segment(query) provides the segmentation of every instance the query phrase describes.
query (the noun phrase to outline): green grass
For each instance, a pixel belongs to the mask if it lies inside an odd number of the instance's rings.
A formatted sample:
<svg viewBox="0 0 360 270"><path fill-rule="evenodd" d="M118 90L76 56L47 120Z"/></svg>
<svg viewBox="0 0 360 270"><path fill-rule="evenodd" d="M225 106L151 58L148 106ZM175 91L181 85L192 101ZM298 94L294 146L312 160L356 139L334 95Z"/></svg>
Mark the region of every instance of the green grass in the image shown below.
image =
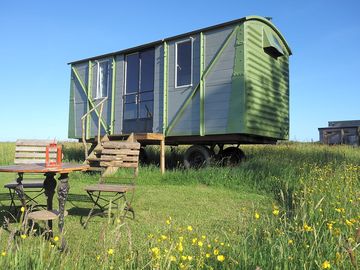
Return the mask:
<svg viewBox="0 0 360 270"><path fill-rule="evenodd" d="M67 252L61 253L48 241L44 241L42 237L29 235L25 240L18 236L9 241L10 233L4 230L0 231L0 250L7 253L0 257L1 269L185 269L256 269L317 269L326 268L329 262L331 269L357 269L359 263L358 246L360 242L359 222L360 218L360 149L344 146L331 147L314 144L289 144L270 146L247 146L243 148L248 157L246 162L236 167L222 167L215 164L209 168L198 170L184 170L181 165L182 148L175 152L167 151L167 160L172 168L163 176L156 165L158 158L157 148L149 150L150 165L141 167L133 204L136 211L136 219L118 223L117 217L92 219L87 229L81 228L80 217L86 215L91 205L88 201L78 201L85 195L84 186L96 182L99 176L80 173L70 174L71 195L66 206L70 215L66 217L65 234L69 248ZM64 146L65 160L81 161L83 157L81 146L73 142ZM12 163L14 144L0 143L0 164ZM0 185L13 179L14 175L1 173ZM9 229L19 229L19 223L13 222ZM2 199L2 210L9 202Z"/></svg>

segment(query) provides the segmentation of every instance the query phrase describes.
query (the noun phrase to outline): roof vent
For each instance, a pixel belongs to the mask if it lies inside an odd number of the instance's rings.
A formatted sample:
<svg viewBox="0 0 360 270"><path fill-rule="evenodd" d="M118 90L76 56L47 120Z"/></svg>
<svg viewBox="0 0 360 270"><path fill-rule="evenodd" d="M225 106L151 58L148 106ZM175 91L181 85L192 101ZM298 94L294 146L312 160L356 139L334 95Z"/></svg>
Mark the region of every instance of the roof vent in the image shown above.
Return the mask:
<svg viewBox="0 0 360 270"><path fill-rule="evenodd" d="M274 34L267 32L264 28L263 33L263 47L265 52L271 56L276 59L284 55L284 52L280 43Z"/></svg>

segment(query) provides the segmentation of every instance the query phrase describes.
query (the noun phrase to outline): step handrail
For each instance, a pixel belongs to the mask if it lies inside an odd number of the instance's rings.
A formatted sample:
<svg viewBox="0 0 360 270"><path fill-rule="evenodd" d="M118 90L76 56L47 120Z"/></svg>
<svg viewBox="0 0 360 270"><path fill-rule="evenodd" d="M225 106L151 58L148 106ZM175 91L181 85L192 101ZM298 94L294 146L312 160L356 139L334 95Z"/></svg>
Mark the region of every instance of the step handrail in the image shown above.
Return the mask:
<svg viewBox="0 0 360 270"><path fill-rule="evenodd" d="M88 152L86 140L86 136L85 121L90 114L90 113L94 111L100 106L100 111L98 117L98 144L100 144L100 138L101 128L100 123L101 125L101 120L103 109L104 102L109 98L107 97L105 97L95 106L90 110L84 114L81 118L82 124L82 141L84 146L85 154L85 159L89 158L88 157Z"/></svg>

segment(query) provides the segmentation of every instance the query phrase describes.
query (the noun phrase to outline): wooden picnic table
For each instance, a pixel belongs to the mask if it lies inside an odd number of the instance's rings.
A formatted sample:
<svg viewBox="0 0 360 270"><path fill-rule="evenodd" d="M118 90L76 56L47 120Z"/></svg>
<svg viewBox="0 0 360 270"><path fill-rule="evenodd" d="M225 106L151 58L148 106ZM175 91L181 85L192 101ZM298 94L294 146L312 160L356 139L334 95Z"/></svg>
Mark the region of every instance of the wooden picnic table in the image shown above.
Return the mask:
<svg viewBox="0 0 360 270"><path fill-rule="evenodd" d="M44 163L38 163L34 164L21 164L4 166L0 166L0 172L7 172L18 173L16 192L20 199L23 204L25 203L24 192L22 182L24 173L43 173L45 177L44 182L44 186L45 194L47 198L47 210L52 212L53 208L53 198L55 191L56 183L55 176L58 172L60 175L58 179L59 183L57 189L59 204L59 225L58 225L60 233L62 233L64 225L64 221L65 205L70 186L68 180L69 178L68 173L75 171L86 171L89 167L88 165L68 163L63 163L59 166L55 167L46 167ZM52 230L52 222L50 219L48 222L49 229Z"/></svg>

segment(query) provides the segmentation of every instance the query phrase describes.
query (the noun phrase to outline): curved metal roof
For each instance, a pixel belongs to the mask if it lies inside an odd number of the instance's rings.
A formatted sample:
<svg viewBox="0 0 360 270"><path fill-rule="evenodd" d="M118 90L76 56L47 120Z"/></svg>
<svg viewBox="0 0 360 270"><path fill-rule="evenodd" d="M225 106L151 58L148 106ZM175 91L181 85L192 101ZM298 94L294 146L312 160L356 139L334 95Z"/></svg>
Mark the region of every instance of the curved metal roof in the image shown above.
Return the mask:
<svg viewBox="0 0 360 270"><path fill-rule="evenodd" d="M290 56L292 54L291 50L287 42L284 37L271 21L263 17L259 16L248 16L242 18L215 25L209 27L203 28L189 32L155 41L138 46L133 47L109 53L83 59L70 62L67 64L73 64L91 60L94 60L121 54L130 53L134 52L161 44L165 41L168 42L173 40L207 31L224 27L252 20L259 21L267 25L273 29L278 35L281 39L285 46Z"/></svg>

